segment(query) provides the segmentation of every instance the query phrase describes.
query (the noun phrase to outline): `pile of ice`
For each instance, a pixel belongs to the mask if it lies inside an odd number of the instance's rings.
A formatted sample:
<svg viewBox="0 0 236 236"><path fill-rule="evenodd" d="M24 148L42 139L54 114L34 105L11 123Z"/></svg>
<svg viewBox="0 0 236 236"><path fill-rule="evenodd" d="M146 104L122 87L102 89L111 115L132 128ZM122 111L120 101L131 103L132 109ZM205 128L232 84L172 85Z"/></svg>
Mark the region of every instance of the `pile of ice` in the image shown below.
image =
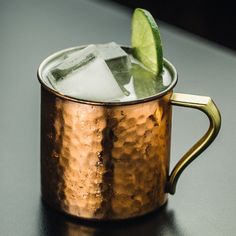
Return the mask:
<svg viewBox="0 0 236 236"><path fill-rule="evenodd" d="M115 100L125 96L129 92L125 89L124 85L128 84L130 80L130 74L131 62L129 57L126 53L120 46L113 42L108 44L95 45L91 44L85 48L70 54L69 57L64 60L50 70L48 74L48 78L53 88L62 94L81 99L98 101Z"/></svg>

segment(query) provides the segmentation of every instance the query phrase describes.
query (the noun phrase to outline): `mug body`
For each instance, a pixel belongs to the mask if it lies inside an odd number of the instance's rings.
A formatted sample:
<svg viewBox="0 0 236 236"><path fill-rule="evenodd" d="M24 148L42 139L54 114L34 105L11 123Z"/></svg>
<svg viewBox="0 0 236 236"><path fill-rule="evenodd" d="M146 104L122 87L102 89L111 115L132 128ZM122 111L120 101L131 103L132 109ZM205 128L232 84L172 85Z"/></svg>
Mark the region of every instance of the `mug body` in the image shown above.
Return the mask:
<svg viewBox="0 0 236 236"><path fill-rule="evenodd" d="M45 65L41 65L38 74L41 85L41 188L43 200L49 205L58 210L73 216L89 219L105 220L114 219L124 219L143 215L159 208L167 201L167 195L165 189L169 171L171 123L171 109L170 98L172 94L172 89L176 82L177 78L174 68L171 72L176 79L166 91L151 98L130 102L112 104L86 101L75 99L59 94L51 89L42 78L41 69ZM165 60L165 64L171 70L171 65Z"/></svg>
<svg viewBox="0 0 236 236"><path fill-rule="evenodd" d="M114 218L128 218L144 214L160 207L166 202L165 186L168 175L170 153L171 109L169 102L170 93L153 101L131 105L117 106L105 106L85 104L67 100L53 95L42 87L41 94L41 172L42 194L43 199L50 205L69 214L85 218L107 219Z"/></svg>

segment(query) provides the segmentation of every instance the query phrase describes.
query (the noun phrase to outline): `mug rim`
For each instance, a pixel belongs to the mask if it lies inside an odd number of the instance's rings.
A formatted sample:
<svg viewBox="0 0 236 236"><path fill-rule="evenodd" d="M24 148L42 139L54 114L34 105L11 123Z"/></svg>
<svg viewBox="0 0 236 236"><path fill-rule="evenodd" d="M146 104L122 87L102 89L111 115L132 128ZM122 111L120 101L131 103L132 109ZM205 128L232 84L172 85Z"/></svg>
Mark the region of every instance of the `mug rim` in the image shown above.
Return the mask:
<svg viewBox="0 0 236 236"><path fill-rule="evenodd" d="M45 82L43 78L43 73L42 73L45 66L52 60L56 57L63 53L83 48L87 46L88 45L84 45L80 46L77 46L64 49L56 52L50 55L43 60L39 66L37 73L38 80L43 88L47 90L50 93L65 100L72 101L78 103L93 105L108 106L120 106L136 104L143 103L155 100L158 98L162 97L172 90L175 86L177 84L178 78L177 70L176 69L171 62L164 58L164 65L169 71L171 75L172 81L168 87L162 91L158 93L151 96L142 98L141 99L126 101L118 101L110 102L100 101L96 101L84 99L75 98L67 95L64 95L60 93L52 88L49 87ZM126 51L130 51L131 47L123 45L119 45Z"/></svg>

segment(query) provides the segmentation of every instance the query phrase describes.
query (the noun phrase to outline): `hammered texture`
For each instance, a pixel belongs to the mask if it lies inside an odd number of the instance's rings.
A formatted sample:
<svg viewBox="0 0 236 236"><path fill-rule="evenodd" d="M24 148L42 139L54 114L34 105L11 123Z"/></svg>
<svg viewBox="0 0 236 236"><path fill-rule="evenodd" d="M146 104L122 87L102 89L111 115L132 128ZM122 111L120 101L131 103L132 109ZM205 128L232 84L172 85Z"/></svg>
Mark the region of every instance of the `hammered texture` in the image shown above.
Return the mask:
<svg viewBox="0 0 236 236"><path fill-rule="evenodd" d="M158 208L166 202L165 185L167 180L169 164L170 144L171 108L169 101L170 93L154 101L132 105L118 106L103 106L78 103L57 97L43 88L41 92L41 169L42 197L51 206L68 214L85 218L100 219L117 219L128 218L144 214Z"/></svg>

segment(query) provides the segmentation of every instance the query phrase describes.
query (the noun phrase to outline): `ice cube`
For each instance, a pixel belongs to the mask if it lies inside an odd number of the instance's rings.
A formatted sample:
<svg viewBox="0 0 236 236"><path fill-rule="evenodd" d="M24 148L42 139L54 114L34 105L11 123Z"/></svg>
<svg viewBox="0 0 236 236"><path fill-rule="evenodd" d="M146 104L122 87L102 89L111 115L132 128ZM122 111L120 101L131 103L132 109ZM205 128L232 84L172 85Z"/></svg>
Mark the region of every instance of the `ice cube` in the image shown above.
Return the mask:
<svg viewBox="0 0 236 236"><path fill-rule="evenodd" d="M113 75L122 89L123 91L124 89L123 85L128 84L130 80L131 77L130 72L131 67L131 63L130 59L128 55L119 45L114 42L110 42L112 43L96 45L101 55L105 60Z"/></svg>
<svg viewBox="0 0 236 236"><path fill-rule="evenodd" d="M103 58L99 54L97 49L95 45L91 45L89 46L63 61L60 65L56 66L56 68L52 70L48 77L53 87L58 91L63 94L73 97L83 99L99 101L103 101L116 98L119 98L123 96L123 93Z"/></svg>
<svg viewBox="0 0 236 236"><path fill-rule="evenodd" d="M129 96L124 96L122 99L122 101L136 100L137 98L134 86L134 80L133 76L132 76L129 83L125 85L124 86L127 91L129 91Z"/></svg>
<svg viewBox="0 0 236 236"><path fill-rule="evenodd" d="M102 44L98 44L97 47L99 51L99 52L104 59L105 61L114 60L112 59L122 58L126 59L127 55L125 51L117 44L114 42L110 42L112 43Z"/></svg>
<svg viewBox="0 0 236 236"><path fill-rule="evenodd" d="M60 80L61 80L69 74L74 71L85 65L94 59L98 56L98 52L95 45L91 44L85 48L75 53L72 53L68 58L64 60L53 68L50 72L48 76L51 83L53 87L57 85L55 84Z"/></svg>

